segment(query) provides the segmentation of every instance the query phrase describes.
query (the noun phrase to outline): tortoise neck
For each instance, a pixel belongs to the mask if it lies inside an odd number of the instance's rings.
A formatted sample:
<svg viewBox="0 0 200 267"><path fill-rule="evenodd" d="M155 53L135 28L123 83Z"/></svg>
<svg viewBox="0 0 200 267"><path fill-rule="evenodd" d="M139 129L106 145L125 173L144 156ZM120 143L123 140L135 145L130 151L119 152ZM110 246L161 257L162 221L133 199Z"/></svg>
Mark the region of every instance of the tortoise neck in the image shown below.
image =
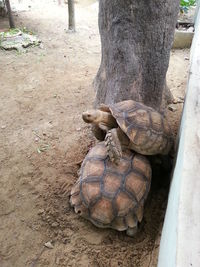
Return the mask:
<svg viewBox="0 0 200 267"><path fill-rule="evenodd" d="M108 125L109 128L117 127L117 123L115 119L112 115L111 113L102 111L99 110L99 114L100 120L101 121L107 125Z"/></svg>

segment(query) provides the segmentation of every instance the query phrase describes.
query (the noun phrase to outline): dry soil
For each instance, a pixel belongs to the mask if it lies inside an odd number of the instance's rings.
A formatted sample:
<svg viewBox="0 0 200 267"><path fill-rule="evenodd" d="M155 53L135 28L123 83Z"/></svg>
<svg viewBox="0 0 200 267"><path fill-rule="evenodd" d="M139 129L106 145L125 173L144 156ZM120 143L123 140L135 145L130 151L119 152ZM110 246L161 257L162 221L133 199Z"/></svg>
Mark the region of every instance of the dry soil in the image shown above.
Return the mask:
<svg viewBox="0 0 200 267"><path fill-rule="evenodd" d="M90 132L89 127L81 120L81 113L92 106L95 95L93 90L92 83L100 62L100 40L98 32L97 19L98 10L97 2L92 0L76 1L76 13L77 33L66 33L67 25L67 6L63 3L59 6L57 1L44 0L40 1L26 1L27 9L19 11L23 0L18 7L14 17L17 27L26 27L34 32L42 41L41 47L30 48L24 53L18 53L14 51L0 51L0 93L1 97L0 108L0 267L7 267L59 267L63 266L84 267L106 267L110 266L137 267L152 267L156 266L160 235L163 221L167 198L167 188L162 185L154 189L148 202L145 213L143 226L135 238L131 238L122 233L111 230L98 229L89 222L75 215L69 204L69 191L77 179L77 172L86 153L95 141ZM178 101L184 98L187 80L188 58L189 50L176 50L171 53L170 65L167 78L169 87ZM173 111L168 110L166 114L170 120L174 134L177 133L183 103L175 103ZM0 18L0 29L8 28L7 19ZM54 245L52 249L43 246L48 240ZM12 1L16 5L17 1Z"/></svg>

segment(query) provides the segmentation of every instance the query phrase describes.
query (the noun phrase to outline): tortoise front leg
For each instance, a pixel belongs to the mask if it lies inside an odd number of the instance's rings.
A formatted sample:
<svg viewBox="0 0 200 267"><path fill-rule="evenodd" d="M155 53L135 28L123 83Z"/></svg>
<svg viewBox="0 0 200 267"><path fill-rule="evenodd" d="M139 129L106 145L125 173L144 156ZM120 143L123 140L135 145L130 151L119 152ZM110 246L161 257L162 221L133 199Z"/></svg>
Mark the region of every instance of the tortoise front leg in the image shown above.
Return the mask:
<svg viewBox="0 0 200 267"><path fill-rule="evenodd" d="M120 141L118 135L118 128L114 128L114 129L109 130L105 138L105 142L107 149L108 156L109 156L111 161L116 163L116 165L122 156L122 149Z"/></svg>

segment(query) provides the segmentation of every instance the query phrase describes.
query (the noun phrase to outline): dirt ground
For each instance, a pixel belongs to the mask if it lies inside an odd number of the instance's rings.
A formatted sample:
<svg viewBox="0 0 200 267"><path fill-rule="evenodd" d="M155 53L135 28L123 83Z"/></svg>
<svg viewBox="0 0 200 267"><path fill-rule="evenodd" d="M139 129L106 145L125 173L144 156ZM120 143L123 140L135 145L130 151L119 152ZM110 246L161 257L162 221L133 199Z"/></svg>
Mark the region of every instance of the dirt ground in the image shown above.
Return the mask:
<svg viewBox="0 0 200 267"><path fill-rule="evenodd" d="M46 266L53 267L59 266L76 267L113 267L118 266L129 267L156 267L160 236L167 200L167 189L163 184L154 188L146 208L143 226L135 238L131 238L122 233L107 229L98 229L87 221L77 216L69 206L69 191L77 179L77 172L84 157L88 150L93 144L94 140L87 125L81 120L81 113L92 106L95 94L91 85L100 63L100 40L98 32L97 19L98 10L96 1L88 0L77 1L76 10L77 32L74 34L66 33L67 25L67 7L64 3L60 5L55 1L46 0L40 1L27 1L29 6L26 11L16 12L14 17L17 26L21 27L25 26L37 34L42 41L42 46L28 49L26 53L18 53L14 51L0 51L0 93L1 97L0 112L0 261L0 267L42 267ZM167 78L169 87L178 101L184 98L187 79L188 62L189 50L176 50L171 53L170 65ZM166 113L171 123L173 131L177 132L183 103L177 103L173 105L175 110ZM7 20L0 18L0 29L8 27ZM50 240L53 245L52 249L47 248L43 245Z"/></svg>

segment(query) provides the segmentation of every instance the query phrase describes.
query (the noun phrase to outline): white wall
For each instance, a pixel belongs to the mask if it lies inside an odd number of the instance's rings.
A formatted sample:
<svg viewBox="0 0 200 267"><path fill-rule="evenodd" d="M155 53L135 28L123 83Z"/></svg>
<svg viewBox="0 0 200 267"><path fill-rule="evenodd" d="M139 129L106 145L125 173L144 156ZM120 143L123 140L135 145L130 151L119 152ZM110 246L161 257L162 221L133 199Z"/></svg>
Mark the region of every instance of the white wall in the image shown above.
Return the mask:
<svg viewBox="0 0 200 267"><path fill-rule="evenodd" d="M171 184L167 209L162 233L159 256L158 267L200 267L200 11L196 19L195 35L192 44L190 64L190 70L186 97L180 130L179 148L178 149L177 160Z"/></svg>

